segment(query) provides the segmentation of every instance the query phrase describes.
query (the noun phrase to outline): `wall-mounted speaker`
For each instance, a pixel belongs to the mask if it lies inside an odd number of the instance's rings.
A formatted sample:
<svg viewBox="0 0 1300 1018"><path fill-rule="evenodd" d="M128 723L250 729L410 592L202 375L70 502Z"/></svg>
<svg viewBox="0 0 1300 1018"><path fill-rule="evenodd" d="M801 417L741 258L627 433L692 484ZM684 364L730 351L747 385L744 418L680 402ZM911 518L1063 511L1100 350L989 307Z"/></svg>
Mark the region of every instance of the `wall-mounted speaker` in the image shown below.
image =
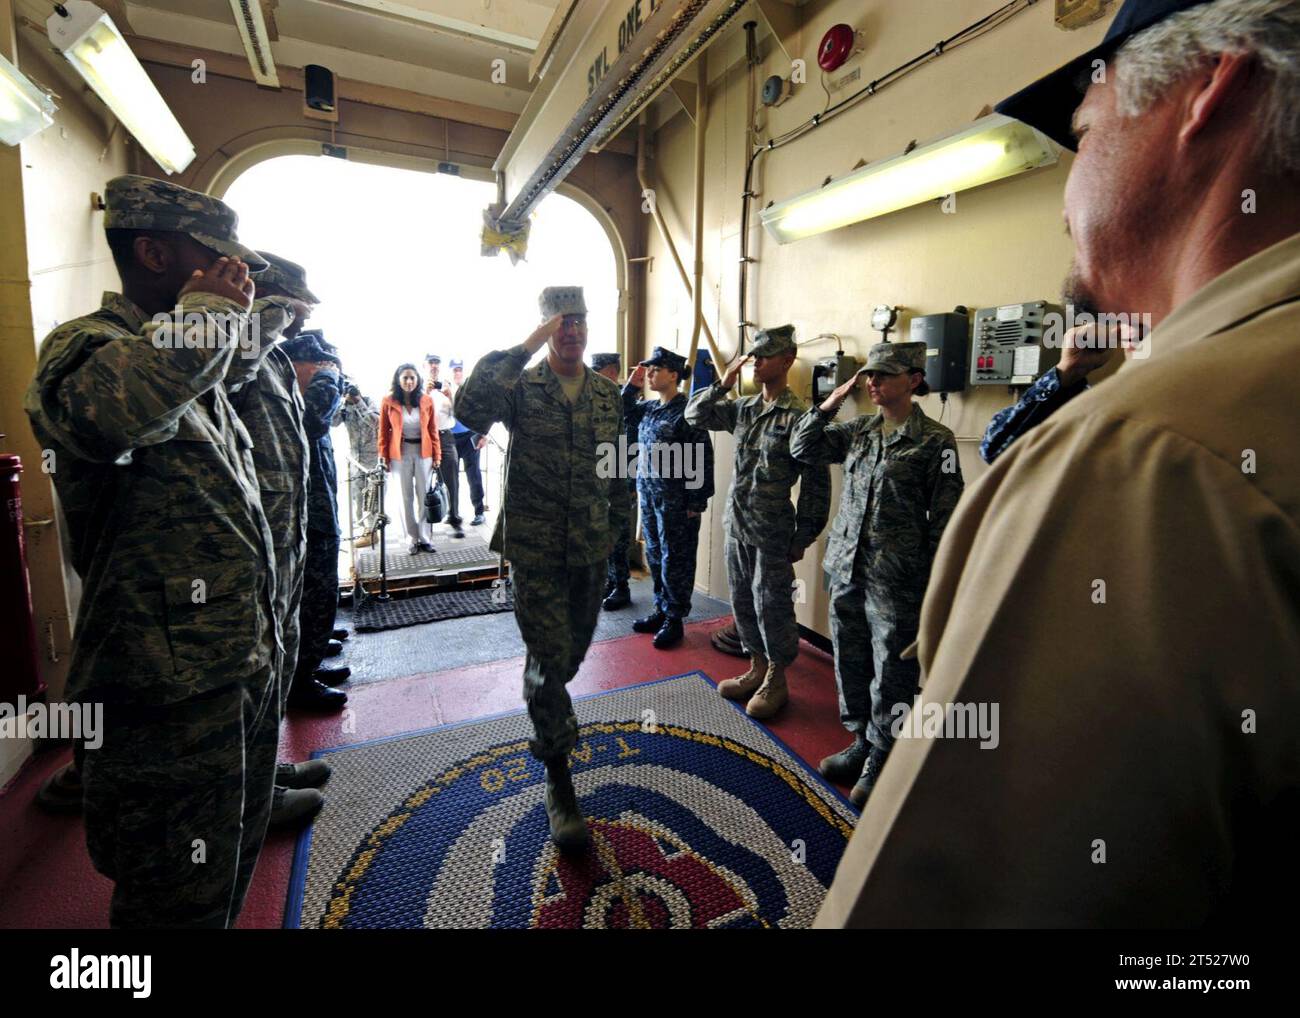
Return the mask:
<svg viewBox="0 0 1300 1018"><path fill-rule="evenodd" d="M303 68L304 78L304 103L303 114L308 118L334 122L338 121L334 76L332 71L322 65L308 64Z"/></svg>

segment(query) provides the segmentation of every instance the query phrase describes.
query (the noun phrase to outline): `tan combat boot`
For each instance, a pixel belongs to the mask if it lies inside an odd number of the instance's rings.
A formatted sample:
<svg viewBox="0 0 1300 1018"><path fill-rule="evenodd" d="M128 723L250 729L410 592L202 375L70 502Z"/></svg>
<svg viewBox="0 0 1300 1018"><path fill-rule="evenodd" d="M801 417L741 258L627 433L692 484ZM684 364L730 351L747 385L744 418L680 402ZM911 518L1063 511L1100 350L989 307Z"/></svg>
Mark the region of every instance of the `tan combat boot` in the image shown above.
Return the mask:
<svg viewBox="0 0 1300 1018"><path fill-rule="evenodd" d="M775 715L787 702L788 694L783 665L772 662L768 667L765 678L746 706L746 713L756 719L766 719Z"/></svg>
<svg viewBox="0 0 1300 1018"><path fill-rule="evenodd" d="M722 681L717 688L720 695L728 699L748 699L763 682L769 667L766 657L754 652L751 656L751 665L748 671L741 675Z"/></svg>

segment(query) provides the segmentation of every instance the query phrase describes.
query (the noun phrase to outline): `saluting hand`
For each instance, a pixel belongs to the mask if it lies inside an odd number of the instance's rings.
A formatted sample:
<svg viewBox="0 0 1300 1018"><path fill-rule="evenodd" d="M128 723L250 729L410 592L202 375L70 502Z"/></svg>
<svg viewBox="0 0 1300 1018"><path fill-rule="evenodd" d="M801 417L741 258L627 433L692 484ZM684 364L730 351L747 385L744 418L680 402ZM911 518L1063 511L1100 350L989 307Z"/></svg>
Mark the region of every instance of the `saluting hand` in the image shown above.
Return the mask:
<svg viewBox="0 0 1300 1018"><path fill-rule="evenodd" d="M239 258L221 256L206 270L195 270L190 279L182 288L179 296L197 292L208 293L227 298L240 306L245 312L251 308L255 289L254 282L249 275L248 266Z"/></svg>
<svg viewBox="0 0 1300 1018"><path fill-rule="evenodd" d="M646 379L647 371L646 366L638 365L633 371L629 378L629 384L637 388L643 387Z"/></svg>
<svg viewBox="0 0 1300 1018"><path fill-rule="evenodd" d="M752 355L747 355L733 362L728 368L721 381L721 383L724 389L729 389L736 383L745 364L752 360Z"/></svg>
<svg viewBox="0 0 1300 1018"><path fill-rule="evenodd" d="M860 371L835 389L819 407L823 412L830 413L839 408L847 398L850 393L858 389L862 375Z"/></svg>
<svg viewBox="0 0 1300 1018"><path fill-rule="evenodd" d="M524 346L530 354L535 353L547 343L551 336L557 333L563 322L563 314L557 313L549 318L534 330L532 334L524 341Z"/></svg>

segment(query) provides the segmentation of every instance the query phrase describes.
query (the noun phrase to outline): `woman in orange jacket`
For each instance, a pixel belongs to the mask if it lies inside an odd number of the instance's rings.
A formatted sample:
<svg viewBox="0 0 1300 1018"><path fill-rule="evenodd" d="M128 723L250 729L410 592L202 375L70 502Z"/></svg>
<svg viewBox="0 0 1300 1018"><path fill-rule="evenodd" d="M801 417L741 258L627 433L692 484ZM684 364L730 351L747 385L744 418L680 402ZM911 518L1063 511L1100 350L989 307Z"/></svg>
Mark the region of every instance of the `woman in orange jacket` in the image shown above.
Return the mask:
<svg viewBox="0 0 1300 1018"><path fill-rule="evenodd" d="M424 497L429 487L432 473L441 463L441 447L433 399L420 392L421 380L415 364L406 363L399 366L393 375L392 390L381 402L378 437L378 453L380 461L391 475L395 469L400 477L404 527L411 555L421 551L434 552L430 542L431 526L424 519Z"/></svg>

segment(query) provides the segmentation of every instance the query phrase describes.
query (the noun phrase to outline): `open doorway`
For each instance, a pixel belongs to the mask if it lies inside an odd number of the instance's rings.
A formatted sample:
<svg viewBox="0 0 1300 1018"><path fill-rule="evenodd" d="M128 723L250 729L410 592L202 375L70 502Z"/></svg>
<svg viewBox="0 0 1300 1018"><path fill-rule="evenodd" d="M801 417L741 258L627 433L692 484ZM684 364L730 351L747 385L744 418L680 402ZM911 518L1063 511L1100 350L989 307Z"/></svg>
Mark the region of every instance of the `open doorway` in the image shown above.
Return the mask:
<svg viewBox="0 0 1300 1018"><path fill-rule="evenodd" d="M302 264L321 303L308 324L339 349L347 376L377 405L390 390L395 369L407 361L423 367L427 353L441 356L443 378L451 378L450 360L462 360L467 377L483 354L521 343L539 322L537 295L547 285L583 286L589 311L589 353L617 350L619 302L617 256L603 227L584 206L559 193L543 200L532 220L527 260L513 266L507 256L481 257L482 212L497 196L493 183L465 177L310 155L283 155L255 164L232 182L223 198L238 212L241 241ZM387 576L441 570L441 564L474 565L463 551L481 547L487 562L486 542L499 506L506 433L499 427L480 457L489 519L455 547L457 555L402 556L400 491L397 483L387 485ZM359 532L348 482L358 479L344 428L333 430L339 481L339 519L344 533L340 576L346 581L353 566L366 578L377 570L377 550L354 559L348 539ZM464 469L459 477L461 506L471 502Z"/></svg>

